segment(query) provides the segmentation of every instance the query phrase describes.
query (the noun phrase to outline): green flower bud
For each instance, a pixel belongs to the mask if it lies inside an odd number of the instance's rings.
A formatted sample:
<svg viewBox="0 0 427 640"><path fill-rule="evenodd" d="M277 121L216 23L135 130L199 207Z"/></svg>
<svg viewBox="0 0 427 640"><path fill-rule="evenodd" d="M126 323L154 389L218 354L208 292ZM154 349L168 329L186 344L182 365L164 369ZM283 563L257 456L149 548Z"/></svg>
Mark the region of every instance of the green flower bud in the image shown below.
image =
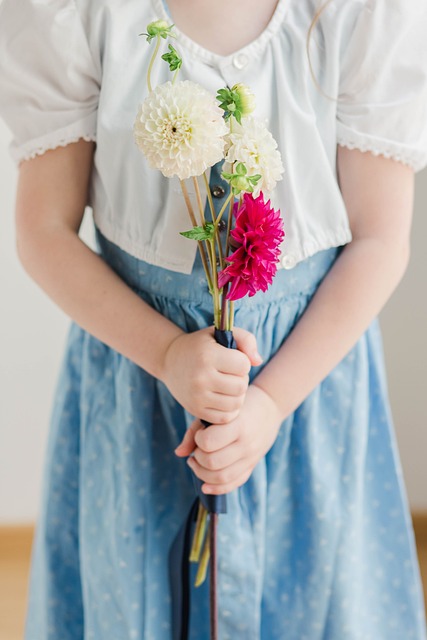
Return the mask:
<svg viewBox="0 0 427 640"><path fill-rule="evenodd" d="M261 175L247 175L247 167L242 163L240 162L236 164L234 173L228 173L222 172L221 177L230 183L234 195L238 195L243 192L252 193L257 182L261 179Z"/></svg>
<svg viewBox="0 0 427 640"><path fill-rule="evenodd" d="M254 93L253 95L248 87L242 83L236 83L231 89L231 91L237 94L238 98L236 101L238 105L240 112L241 116L246 116L253 112L256 106Z"/></svg>
<svg viewBox="0 0 427 640"><path fill-rule="evenodd" d="M161 58L166 61L169 65L170 71L175 71L182 67L182 59L179 55L175 48L170 44L168 46L169 52L162 55Z"/></svg>
<svg viewBox="0 0 427 640"><path fill-rule="evenodd" d="M240 125L242 117L250 114L255 108L255 98L247 86L241 83L237 83L231 88L220 89L217 94L217 99L220 103L219 105L224 111L224 115L225 121L229 119L231 115L232 115Z"/></svg>
<svg viewBox="0 0 427 640"><path fill-rule="evenodd" d="M173 36L171 30L174 25L169 25L166 21L162 20L158 20L151 23L147 26L147 32L139 35L147 35L147 42L149 42L158 36L165 39L169 36Z"/></svg>
<svg viewBox="0 0 427 640"><path fill-rule="evenodd" d="M231 180L231 184L233 189L233 193L236 195L242 192L252 191L253 190L247 177L237 175Z"/></svg>

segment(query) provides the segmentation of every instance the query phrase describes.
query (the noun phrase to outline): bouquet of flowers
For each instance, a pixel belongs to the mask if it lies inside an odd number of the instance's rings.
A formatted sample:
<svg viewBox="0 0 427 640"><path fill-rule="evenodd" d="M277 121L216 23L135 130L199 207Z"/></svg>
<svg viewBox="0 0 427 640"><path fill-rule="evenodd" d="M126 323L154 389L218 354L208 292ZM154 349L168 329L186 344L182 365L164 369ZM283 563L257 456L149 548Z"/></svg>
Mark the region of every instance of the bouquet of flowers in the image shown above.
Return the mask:
<svg viewBox="0 0 427 640"><path fill-rule="evenodd" d="M148 95L139 108L134 126L135 140L151 167L159 170L167 177L178 176L192 227L181 232L184 237L197 242L209 290L212 296L215 339L225 347L235 348L232 333L235 300L267 290L275 275L284 233L280 212L273 209L264 194L272 191L284 172L276 142L263 122L254 116L255 99L247 86L240 84L219 89L216 97L200 85L190 81L177 81L182 60L173 44L169 43L167 52L161 56L173 74L172 80L153 88L151 82L153 66L163 40L173 39L173 26L161 20L148 24L146 35L148 43L156 41L147 75ZM211 555L211 638L216 638L216 526L218 514L226 512L226 496L208 496L201 491L201 483L195 478L198 501L197 519L189 561L199 563L195 586L203 583ZM230 185L229 194L219 211L215 211L207 175L208 169L224 160L222 178ZM197 204L193 206L186 184L187 179L192 182ZM220 231L228 211L225 237ZM210 522L209 531L207 527L208 514Z"/></svg>

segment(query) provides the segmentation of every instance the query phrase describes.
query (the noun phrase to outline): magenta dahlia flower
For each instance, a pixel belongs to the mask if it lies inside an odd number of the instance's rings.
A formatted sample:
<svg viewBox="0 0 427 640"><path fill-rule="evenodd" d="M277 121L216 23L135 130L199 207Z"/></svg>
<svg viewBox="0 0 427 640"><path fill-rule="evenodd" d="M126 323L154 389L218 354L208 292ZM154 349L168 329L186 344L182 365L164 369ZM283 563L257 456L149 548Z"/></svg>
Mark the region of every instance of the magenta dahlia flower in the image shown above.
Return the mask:
<svg viewBox="0 0 427 640"><path fill-rule="evenodd" d="M252 194L245 193L241 207L236 203L234 208L235 222L235 228L230 232L231 240L231 246L237 249L225 260L230 264L218 274L218 285L221 289L228 283L232 283L226 297L230 300L238 300L247 294L251 297L260 290L266 291L277 271L277 264L280 254L280 245L285 235L283 227L283 222L279 211L275 211L270 204L270 200L265 203L262 192L256 199Z"/></svg>

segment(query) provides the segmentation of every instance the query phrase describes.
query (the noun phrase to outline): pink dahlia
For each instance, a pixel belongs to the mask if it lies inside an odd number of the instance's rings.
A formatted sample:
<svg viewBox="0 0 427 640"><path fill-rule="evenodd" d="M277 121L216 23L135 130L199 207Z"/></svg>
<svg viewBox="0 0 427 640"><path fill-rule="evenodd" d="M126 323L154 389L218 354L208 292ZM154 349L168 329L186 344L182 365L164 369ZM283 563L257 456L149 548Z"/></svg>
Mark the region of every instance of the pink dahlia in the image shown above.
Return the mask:
<svg viewBox="0 0 427 640"><path fill-rule="evenodd" d="M241 207L236 203L234 208L235 222L235 227L230 233L232 246L237 248L226 260L230 264L218 274L218 284L220 288L231 282L230 288L226 296L230 300L237 300L248 294L250 298L259 290L266 291L277 271L277 264L280 254L280 245L285 235L283 228L283 222L279 211L275 211L270 204L270 200L265 203L262 192L256 199L252 194L245 193Z"/></svg>

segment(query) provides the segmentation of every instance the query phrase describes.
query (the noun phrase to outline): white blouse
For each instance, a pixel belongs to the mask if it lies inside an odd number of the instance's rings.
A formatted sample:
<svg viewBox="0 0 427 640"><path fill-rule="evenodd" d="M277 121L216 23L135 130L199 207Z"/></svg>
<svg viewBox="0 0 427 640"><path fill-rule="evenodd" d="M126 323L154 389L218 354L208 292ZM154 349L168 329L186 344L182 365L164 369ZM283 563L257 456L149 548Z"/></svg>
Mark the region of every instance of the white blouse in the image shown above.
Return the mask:
<svg viewBox="0 0 427 640"><path fill-rule="evenodd" d="M427 3L423 0L333 0L323 13L311 40L311 57L315 75L325 93L338 100L325 98L310 75L305 45L307 33L318 3L308 0L279 0L271 22L258 38L232 55L222 56L208 51L177 29L177 46L185 59L180 79L192 79L214 92L222 86L242 82L249 85L257 98L256 115L266 119L281 151L286 172L272 194L272 203L281 209L286 230L281 265L288 268L319 250L345 244L351 240L349 221L337 181L336 166L336 144L390 157L419 170L427 165ZM105 236L135 257L178 272L191 273L197 245L178 234L190 226L177 179L165 179L159 171L151 169L134 142L133 126L138 107L147 93L145 77L152 50L140 34L153 19L169 19L161 0L4 0L0 6L0 113L14 134L10 152L16 163L82 138L97 141L90 193L95 222ZM166 63L157 64L153 79L157 84L170 78Z"/></svg>

